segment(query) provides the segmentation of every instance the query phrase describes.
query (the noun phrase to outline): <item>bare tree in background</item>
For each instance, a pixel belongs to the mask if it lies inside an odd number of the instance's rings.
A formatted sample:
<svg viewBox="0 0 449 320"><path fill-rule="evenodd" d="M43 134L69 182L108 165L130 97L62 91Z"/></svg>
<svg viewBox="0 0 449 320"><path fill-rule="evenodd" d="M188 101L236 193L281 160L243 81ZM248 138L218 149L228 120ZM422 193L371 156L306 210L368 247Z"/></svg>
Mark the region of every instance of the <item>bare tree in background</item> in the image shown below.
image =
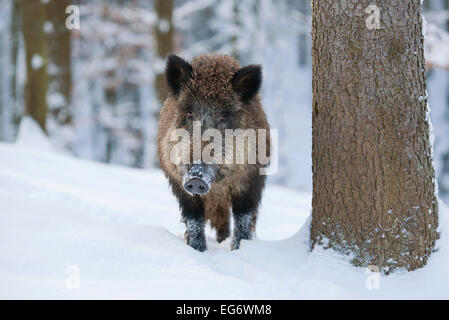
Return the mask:
<svg viewBox="0 0 449 320"><path fill-rule="evenodd" d="M49 21L47 34L48 44L48 55L51 62L48 69L49 77L49 90L56 99L50 99L49 107L52 114L58 123L62 125L70 124L72 121L72 112L70 109L72 82L71 84L71 43L70 30L66 27L65 23L67 16L65 9L73 2L70 0L50 0L46 6L48 19Z"/></svg>
<svg viewBox="0 0 449 320"><path fill-rule="evenodd" d="M45 7L42 1L36 1L22 0L21 5L22 8L23 34L26 51L26 58L27 80L25 92L26 113L34 119L45 132L46 130L46 122L47 108L46 97L48 84L47 81L47 59L46 36L44 31L45 13Z"/></svg>
<svg viewBox="0 0 449 320"><path fill-rule="evenodd" d="M158 18L155 29L155 38L157 46L157 54L160 60L163 61L169 53L173 52L174 46L173 41L174 30L172 18L174 5L173 0L155 0L155 8ZM160 70L156 76L155 83L158 98L161 103L164 101L168 93L163 70Z"/></svg>
<svg viewBox="0 0 449 320"><path fill-rule="evenodd" d="M238 32L242 32L241 27L241 23L239 19L239 5L238 7L239 1L237 0L233 0L233 4L232 11L233 13L232 17L232 21L234 28L233 34L230 40L231 44L231 55L238 61L240 60L238 46Z"/></svg>
<svg viewBox="0 0 449 320"><path fill-rule="evenodd" d="M318 244L352 256L354 264L360 266L376 265L387 274L398 267L412 270L424 266L432 252L437 238L438 214L427 117L427 101L425 80L421 8L421 0L387 0L380 8L380 29L372 28L374 21L365 22L374 11L364 12L371 2L366 0L339 2L331 6L325 1L314 0L312 13L313 71L313 205L311 232L312 247Z"/></svg>
<svg viewBox="0 0 449 320"><path fill-rule="evenodd" d="M14 102L13 115L13 123L15 127L18 127L20 122L21 116L23 112L23 94L20 89L17 77L18 72L18 59L20 43L20 37L22 29L22 13L20 5L21 1L19 0L14 0L13 5L11 31L11 58L12 66L13 70L11 80L11 96Z"/></svg>

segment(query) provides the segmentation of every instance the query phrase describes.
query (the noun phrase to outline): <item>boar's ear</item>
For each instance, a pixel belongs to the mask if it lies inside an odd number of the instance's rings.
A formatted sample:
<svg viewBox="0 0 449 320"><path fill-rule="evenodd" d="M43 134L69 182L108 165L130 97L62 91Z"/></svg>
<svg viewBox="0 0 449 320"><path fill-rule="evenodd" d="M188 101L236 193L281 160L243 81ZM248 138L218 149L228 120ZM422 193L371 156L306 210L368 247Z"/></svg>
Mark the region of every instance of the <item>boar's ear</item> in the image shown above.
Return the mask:
<svg viewBox="0 0 449 320"><path fill-rule="evenodd" d="M168 85L173 94L177 95L185 84L186 84L190 77L192 72L192 66L188 62L181 58L173 54L169 54L165 70L165 74Z"/></svg>
<svg viewBox="0 0 449 320"><path fill-rule="evenodd" d="M260 65L249 65L238 70L234 75L232 81L233 86L236 91L240 96L243 102L247 102L255 96L258 92L260 88L262 81L262 69Z"/></svg>

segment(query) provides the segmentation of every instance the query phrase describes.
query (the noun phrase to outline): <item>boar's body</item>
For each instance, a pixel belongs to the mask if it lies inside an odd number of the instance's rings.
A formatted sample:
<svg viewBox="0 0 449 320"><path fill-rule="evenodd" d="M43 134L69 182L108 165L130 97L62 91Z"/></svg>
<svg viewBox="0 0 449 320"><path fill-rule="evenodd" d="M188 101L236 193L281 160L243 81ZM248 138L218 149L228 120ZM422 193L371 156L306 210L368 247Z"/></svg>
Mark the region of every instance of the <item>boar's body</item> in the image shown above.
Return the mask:
<svg viewBox="0 0 449 320"><path fill-rule="evenodd" d="M204 224L208 219L217 233L217 239L220 243L229 236L230 209L232 208L234 219L234 232L232 248L237 249L242 239L250 239L255 228L258 207L265 182L265 176L260 174L259 169L265 166L258 161L254 164L248 164L245 156L245 164L222 164L206 165L198 164L186 165L176 164L170 160L171 151L178 141L170 141L171 133L177 129L184 129L192 133L192 121L200 121L202 131L211 128L219 130L224 138L225 129L252 129L257 133L259 129L265 129L266 137L266 156L269 156L269 127L258 94L261 82L261 70L259 66L250 66L242 68L236 61L229 56L216 54L199 56L189 63L174 55L169 56L166 71L166 76L170 92L161 109L158 136L158 154L160 165L171 185L174 194L178 199L185 224L187 243L199 251L205 250ZM192 172L194 166L203 170L199 177L210 172L209 182L205 183L206 192L202 194L191 192L192 183L186 185L186 180ZM249 148L256 148L255 153L260 152L256 146L245 145L245 155ZM192 149L191 140L188 148Z"/></svg>

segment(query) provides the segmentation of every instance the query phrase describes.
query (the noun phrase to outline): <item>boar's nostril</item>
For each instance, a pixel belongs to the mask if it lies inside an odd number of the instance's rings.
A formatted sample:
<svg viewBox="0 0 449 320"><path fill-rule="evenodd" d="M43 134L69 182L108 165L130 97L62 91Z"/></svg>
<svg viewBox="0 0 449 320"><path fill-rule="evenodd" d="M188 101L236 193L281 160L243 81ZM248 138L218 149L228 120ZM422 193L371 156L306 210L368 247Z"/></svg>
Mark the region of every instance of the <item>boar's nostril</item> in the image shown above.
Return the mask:
<svg viewBox="0 0 449 320"><path fill-rule="evenodd" d="M190 193L195 194L204 194L209 190L209 186L201 179L197 178L192 178L184 184L184 189Z"/></svg>

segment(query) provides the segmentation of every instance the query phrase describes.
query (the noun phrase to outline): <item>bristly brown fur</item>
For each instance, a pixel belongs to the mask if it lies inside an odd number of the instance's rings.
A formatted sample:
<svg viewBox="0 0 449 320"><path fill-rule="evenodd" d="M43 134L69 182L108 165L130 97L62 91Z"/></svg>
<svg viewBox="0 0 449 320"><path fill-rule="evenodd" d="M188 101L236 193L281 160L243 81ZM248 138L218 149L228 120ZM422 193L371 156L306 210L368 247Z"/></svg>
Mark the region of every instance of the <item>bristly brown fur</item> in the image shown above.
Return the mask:
<svg viewBox="0 0 449 320"><path fill-rule="evenodd" d="M233 84L233 79L237 72L242 69L239 63L227 55L213 54L207 54L195 58L190 62L191 70L191 76L179 90L172 90L161 109L158 136L158 156L160 165L171 185L175 195L183 206L182 201L189 201L191 197L182 187L182 174L181 169L170 161L170 152L176 142L169 141L172 131L183 125L181 120L185 113L185 106L187 102L196 104L214 115L218 115L225 110L229 110L233 112L232 120L233 128L248 129L264 129L268 132L266 140L268 151L270 146L269 127L260 100L257 90L247 99L243 99ZM233 208L234 218L241 214L251 212L252 216L252 222L251 229L254 230L257 216L257 211L265 181L265 176L260 176L258 170L265 165L258 164L244 164L222 165L225 174L223 178L218 181L214 182L209 192L199 198L203 203L204 219L211 221L211 226L217 230L217 240L221 241L228 236L229 232L230 209ZM172 88L178 89L177 84L170 78ZM185 66L182 61L176 60L181 66ZM256 77L262 75L255 73ZM254 66L260 70L259 66ZM189 67L184 67L189 71Z"/></svg>
<svg viewBox="0 0 449 320"><path fill-rule="evenodd" d="M193 70L193 75L190 81L187 85L192 92L194 92L198 99L204 99L208 100L213 99L217 99L220 101L225 101L232 97L234 92L231 81L234 74L240 67L239 63L232 58L226 55L212 54L195 57L191 63Z"/></svg>

